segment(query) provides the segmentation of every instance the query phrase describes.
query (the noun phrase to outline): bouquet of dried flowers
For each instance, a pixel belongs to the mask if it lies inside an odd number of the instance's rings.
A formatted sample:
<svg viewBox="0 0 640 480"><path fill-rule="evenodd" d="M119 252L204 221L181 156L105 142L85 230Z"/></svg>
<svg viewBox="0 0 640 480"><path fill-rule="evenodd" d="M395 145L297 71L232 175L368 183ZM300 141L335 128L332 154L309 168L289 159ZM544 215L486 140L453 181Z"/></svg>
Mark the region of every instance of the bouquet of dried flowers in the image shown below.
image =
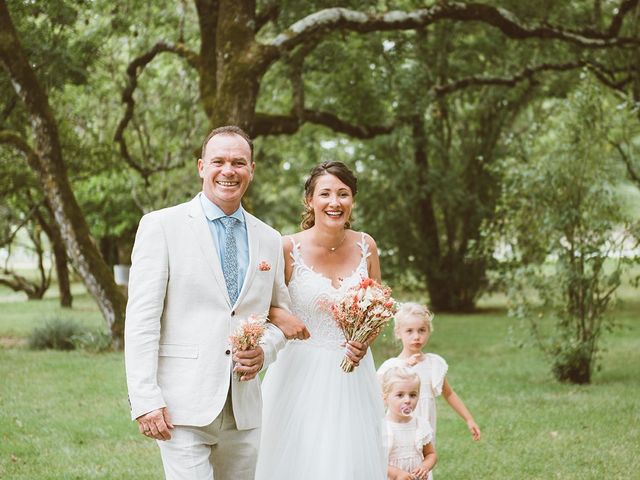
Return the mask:
<svg viewBox="0 0 640 480"><path fill-rule="evenodd" d="M330 306L330 311L337 324L342 331L347 341L355 341L363 343L369 343L375 339L386 323L392 319L397 309L395 300L391 296L391 289L370 278L363 278L359 283L346 291L345 296ZM346 355L340 365L344 372L352 372L356 366Z"/></svg>
<svg viewBox="0 0 640 480"><path fill-rule="evenodd" d="M241 351L252 350L258 347L265 330L267 317L253 314L241 322L229 338L231 345L235 351ZM240 376L238 373L238 379Z"/></svg>

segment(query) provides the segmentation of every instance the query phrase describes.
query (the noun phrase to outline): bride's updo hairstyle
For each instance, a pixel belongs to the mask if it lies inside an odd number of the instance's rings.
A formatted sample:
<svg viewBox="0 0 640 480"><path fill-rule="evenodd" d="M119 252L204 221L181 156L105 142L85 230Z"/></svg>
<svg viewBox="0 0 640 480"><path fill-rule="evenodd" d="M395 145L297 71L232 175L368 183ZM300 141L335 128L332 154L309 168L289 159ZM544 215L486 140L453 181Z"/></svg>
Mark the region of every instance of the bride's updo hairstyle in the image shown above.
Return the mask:
<svg viewBox="0 0 640 480"><path fill-rule="evenodd" d="M308 229L314 226L315 222L314 212L307 200L313 196L316 184L320 176L327 174L333 175L350 188L353 197L355 197L357 190L357 179L354 174L344 163L338 161L322 162L312 169L309 177L306 181L304 187L304 205L305 209L302 215L302 221L300 226L304 230ZM346 229L351 228L350 218L345 224Z"/></svg>

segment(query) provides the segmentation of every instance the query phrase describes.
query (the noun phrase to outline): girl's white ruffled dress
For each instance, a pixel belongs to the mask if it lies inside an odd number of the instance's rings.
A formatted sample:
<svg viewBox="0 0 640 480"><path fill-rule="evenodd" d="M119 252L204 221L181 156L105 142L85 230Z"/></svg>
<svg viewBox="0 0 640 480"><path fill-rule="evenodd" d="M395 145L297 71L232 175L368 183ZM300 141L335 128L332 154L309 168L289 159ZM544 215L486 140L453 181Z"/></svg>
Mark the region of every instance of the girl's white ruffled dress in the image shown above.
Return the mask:
<svg viewBox="0 0 640 480"><path fill-rule="evenodd" d="M423 447L433 441L433 433L429 423L425 420L414 416L407 423L400 423L386 420L387 432L387 438L386 442L389 453L389 464L402 470L410 473L421 464L424 459L423 454Z"/></svg>
<svg viewBox="0 0 640 480"><path fill-rule="evenodd" d="M408 366L406 360L395 357L387 360L378 368L378 376L381 377L388 369L399 366L409 368L418 373L421 382L420 395L414 416L427 420L433 430L433 441L435 446L436 428L436 398L442 394L442 390L448 367L447 363L441 356L431 353L426 353L422 361L413 366Z"/></svg>
<svg viewBox="0 0 640 480"><path fill-rule="evenodd" d="M386 480L387 462L382 442L384 411L381 389L377 380L373 359L370 350L352 373L344 373L339 367L344 355L344 336L329 313L327 306L342 297L347 289L368 275L367 264L368 250L363 238L359 244L362 252L360 263L354 272L335 288L329 279L305 264L300 252L300 244L293 243L293 272L289 284L293 311L306 325L311 335L310 339L303 341L291 340L279 354L276 362L269 367L263 385L263 421L257 469L256 480Z"/></svg>

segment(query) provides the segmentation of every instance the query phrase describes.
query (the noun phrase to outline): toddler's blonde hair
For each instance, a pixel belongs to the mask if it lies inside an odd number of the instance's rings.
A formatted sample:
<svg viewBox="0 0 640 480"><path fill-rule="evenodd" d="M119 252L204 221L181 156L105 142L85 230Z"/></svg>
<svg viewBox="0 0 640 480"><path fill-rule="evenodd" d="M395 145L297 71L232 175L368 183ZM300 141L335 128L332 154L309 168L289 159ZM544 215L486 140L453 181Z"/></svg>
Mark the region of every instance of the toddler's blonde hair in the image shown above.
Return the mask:
<svg viewBox="0 0 640 480"><path fill-rule="evenodd" d="M397 339L400 339L400 330L402 327L403 323L411 318L417 317L423 319L424 324L427 328L427 341L433 332L433 326L432 322L434 315L428 308L426 305L422 305L414 302L406 302L401 305L395 315L394 326L394 333Z"/></svg>
<svg viewBox="0 0 640 480"><path fill-rule="evenodd" d="M399 367L393 367L387 370L382 376L381 380L383 396L385 400L393 387L394 384L404 381L416 381L418 385L418 393L420 389L420 377L416 372L405 367L397 366Z"/></svg>

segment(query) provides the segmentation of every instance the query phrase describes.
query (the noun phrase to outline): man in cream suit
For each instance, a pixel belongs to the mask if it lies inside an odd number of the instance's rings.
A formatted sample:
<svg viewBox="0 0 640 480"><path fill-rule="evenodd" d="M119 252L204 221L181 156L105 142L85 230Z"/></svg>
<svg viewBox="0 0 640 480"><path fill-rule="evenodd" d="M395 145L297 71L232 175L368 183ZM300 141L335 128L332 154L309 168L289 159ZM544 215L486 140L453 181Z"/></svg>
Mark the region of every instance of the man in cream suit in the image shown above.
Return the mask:
<svg viewBox="0 0 640 480"><path fill-rule="evenodd" d="M284 263L280 234L242 209L241 200L254 175L253 148L250 138L236 126L215 129L203 143L202 158L198 160L198 170L203 182L202 192L189 202L147 214L141 220L133 249L125 330L125 361L132 416L138 422L141 433L158 441L167 479L253 480L258 446L262 406L258 372L276 358L277 351L284 346L285 336L273 324L268 325L260 347L247 352L233 352L228 338L240 322L253 314L267 314L271 305L289 309L289 297L283 278Z"/></svg>

